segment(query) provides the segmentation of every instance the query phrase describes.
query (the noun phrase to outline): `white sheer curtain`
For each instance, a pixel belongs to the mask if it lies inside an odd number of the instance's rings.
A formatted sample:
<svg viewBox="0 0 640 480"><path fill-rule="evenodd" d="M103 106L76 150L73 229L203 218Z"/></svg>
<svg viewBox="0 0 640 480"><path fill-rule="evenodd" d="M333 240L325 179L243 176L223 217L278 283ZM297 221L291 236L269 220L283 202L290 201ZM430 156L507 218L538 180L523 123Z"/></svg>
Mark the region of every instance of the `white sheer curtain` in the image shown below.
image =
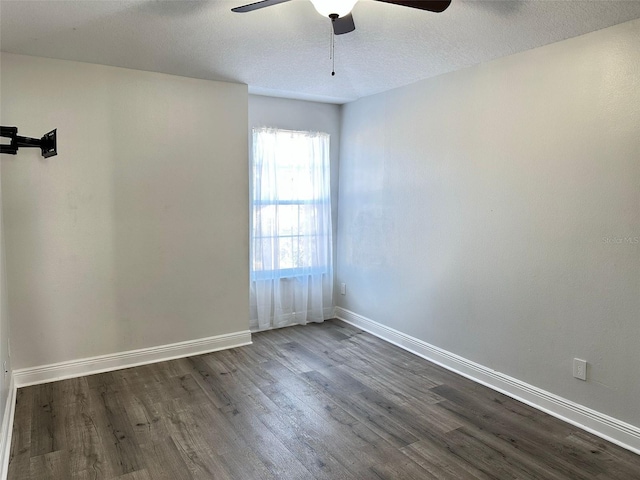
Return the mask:
<svg viewBox="0 0 640 480"><path fill-rule="evenodd" d="M292 131L269 128L255 128L253 132L251 195L251 326L252 330L261 330L289 325L323 321L331 316L333 299L332 236L330 186L329 135L325 133Z"/></svg>

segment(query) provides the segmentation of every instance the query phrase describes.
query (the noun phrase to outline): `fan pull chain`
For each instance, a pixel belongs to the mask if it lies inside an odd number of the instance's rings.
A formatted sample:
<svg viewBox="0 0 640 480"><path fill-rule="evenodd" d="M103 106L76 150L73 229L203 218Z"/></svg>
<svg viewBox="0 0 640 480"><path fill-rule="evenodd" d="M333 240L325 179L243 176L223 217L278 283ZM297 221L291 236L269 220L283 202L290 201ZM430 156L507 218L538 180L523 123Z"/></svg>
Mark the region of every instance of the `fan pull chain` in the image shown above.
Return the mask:
<svg viewBox="0 0 640 480"><path fill-rule="evenodd" d="M332 71L331 75L334 76L335 76L335 35L332 35L332 44L331 48L332 52Z"/></svg>
<svg viewBox="0 0 640 480"><path fill-rule="evenodd" d="M333 22L334 20L332 18L331 28L330 47L330 58L332 61L332 71L331 75L335 77L335 38L333 26Z"/></svg>

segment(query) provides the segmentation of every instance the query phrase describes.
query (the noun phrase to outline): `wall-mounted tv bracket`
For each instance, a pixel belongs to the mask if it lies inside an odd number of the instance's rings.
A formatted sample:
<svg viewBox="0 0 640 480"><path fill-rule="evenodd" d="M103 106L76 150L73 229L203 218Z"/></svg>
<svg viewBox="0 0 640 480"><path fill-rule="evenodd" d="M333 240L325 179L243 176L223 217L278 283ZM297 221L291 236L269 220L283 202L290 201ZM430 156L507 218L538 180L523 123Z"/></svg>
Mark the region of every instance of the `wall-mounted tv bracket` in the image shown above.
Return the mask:
<svg viewBox="0 0 640 480"><path fill-rule="evenodd" d="M11 142L8 144L0 144L0 153L16 155L20 147L36 147L41 149L42 156L46 158L57 155L57 138L56 129L47 133L40 139L18 136L17 133L17 127L12 127L0 126L0 137L10 138Z"/></svg>

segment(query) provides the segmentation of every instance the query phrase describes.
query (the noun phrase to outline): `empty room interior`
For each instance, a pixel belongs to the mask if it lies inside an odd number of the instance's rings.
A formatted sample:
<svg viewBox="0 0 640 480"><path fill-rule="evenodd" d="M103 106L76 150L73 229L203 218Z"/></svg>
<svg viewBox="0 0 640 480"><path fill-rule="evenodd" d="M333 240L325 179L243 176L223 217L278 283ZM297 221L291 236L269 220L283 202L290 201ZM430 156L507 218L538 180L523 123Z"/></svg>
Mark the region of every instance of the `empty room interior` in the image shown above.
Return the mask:
<svg viewBox="0 0 640 480"><path fill-rule="evenodd" d="M640 1L634 0L219 0L30 1L0 0L0 229L0 479L166 480L211 479L640 480Z"/></svg>

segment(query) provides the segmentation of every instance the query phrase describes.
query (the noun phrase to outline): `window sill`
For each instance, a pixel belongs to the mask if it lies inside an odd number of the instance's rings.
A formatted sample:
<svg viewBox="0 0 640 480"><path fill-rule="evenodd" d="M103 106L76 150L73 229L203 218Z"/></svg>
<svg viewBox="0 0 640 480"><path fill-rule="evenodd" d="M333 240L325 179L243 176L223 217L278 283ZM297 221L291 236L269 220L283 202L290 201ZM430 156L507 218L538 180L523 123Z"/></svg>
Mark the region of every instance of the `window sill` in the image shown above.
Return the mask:
<svg viewBox="0 0 640 480"><path fill-rule="evenodd" d="M251 272L251 281L266 280L294 280L300 278L317 275L324 275L329 274L329 270L325 267L317 267L313 268L297 268L277 270Z"/></svg>

